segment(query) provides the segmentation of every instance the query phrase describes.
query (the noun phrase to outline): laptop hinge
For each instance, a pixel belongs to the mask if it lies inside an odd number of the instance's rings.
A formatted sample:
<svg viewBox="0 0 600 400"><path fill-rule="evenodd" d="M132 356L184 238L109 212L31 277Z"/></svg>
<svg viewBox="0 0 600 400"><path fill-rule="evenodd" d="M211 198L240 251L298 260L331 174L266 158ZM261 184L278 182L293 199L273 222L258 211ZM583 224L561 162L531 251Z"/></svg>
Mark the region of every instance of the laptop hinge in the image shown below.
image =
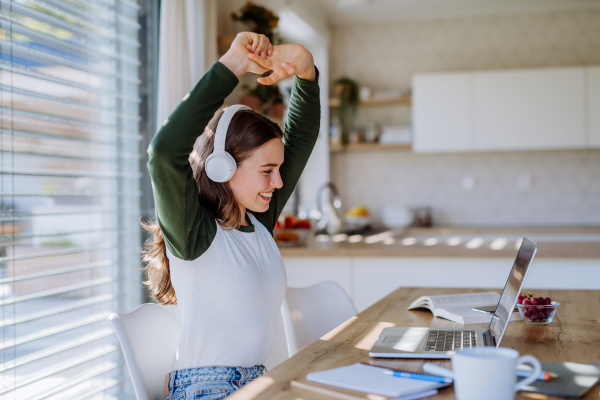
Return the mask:
<svg viewBox="0 0 600 400"><path fill-rule="evenodd" d="M495 337L492 332L489 329L482 332L482 333L484 341L484 346L496 347L496 344Z"/></svg>

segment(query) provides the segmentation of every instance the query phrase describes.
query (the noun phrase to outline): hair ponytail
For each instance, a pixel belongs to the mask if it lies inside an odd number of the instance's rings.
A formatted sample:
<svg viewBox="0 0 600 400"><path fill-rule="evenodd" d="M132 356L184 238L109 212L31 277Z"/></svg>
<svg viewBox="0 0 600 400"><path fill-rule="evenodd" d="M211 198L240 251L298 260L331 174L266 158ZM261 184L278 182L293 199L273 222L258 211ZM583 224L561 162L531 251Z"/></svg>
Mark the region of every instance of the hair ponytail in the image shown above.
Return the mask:
<svg viewBox="0 0 600 400"><path fill-rule="evenodd" d="M143 283L146 285L151 297L159 303L164 305L173 304L177 304L175 292L170 279L170 268L169 261L166 254L166 246L162 232L157 221L150 221L148 222L140 221L141 227L152 235L145 241L142 253L142 261L147 265L142 269L146 274L146 279Z"/></svg>
<svg viewBox="0 0 600 400"><path fill-rule="evenodd" d="M197 140L189 157L189 162L200 193L200 204L211 211L220 225L225 229L235 229L239 227L241 222L241 215L233 194L227 182L221 183L213 182L207 175L204 169L204 161L213 152L216 128L226 106L217 111L206 127L203 133ZM283 139L283 133L278 125L264 116L253 111L247 110L239 110L233 117L228 128L225 149L237 162L238 166L259 148L272 139ZM154 300L161 304L177 304L175 291L171 283L169 261L166 255L166 246L158 221L146 222L140 221L142 228L152 234L145 243L142 253L142 260L146 265L143 269L148 277L144 283Z"/></svg>

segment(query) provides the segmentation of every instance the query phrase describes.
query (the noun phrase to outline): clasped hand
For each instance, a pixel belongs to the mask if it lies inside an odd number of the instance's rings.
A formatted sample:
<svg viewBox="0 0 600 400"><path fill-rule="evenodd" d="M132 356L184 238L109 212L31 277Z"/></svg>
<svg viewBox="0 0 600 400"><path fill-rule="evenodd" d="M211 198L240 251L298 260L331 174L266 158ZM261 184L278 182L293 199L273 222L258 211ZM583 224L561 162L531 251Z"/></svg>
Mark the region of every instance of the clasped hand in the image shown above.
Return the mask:
<svg viewBox="0 0 600 400"><path fill-rule="evenodd" d="M248 72L263 74L269 70L273 70L272 74L267 77L261 77L257 79L260 84L270 85L291 76L295 76L307 80L314 80L316 76L312 54L303 46L298 44L292 44L273 46L266 36L251 32L242 32L237 35L228 51L219 61L227 67L238 77Z"/></svg>

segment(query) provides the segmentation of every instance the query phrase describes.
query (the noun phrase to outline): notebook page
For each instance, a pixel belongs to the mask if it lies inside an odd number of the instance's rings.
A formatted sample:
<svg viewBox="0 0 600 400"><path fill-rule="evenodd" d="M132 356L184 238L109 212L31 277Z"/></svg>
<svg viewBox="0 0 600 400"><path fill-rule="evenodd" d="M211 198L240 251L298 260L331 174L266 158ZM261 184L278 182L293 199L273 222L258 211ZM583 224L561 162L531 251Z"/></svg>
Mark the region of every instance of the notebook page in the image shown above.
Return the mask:
<svg viewBox="0 0 600 400"><path fill-rule="evenodd" d="M398 397L434 389L446 385L435 382L390 376L383 373L384 369L361 364L353 364L353 365L317 372L307 374L307 380L324 384L375 394L391 397Z"/></svg>
<svg viewBox="0 0 600 400"><path fill-rule="evenodd" d="M462 294L448 295L430 296L435 309L436 308L441 308L459 306L467 306L471 307L476 306L481 306L496 305L498 302L500 297L498 293L494 292L483 292L479 293L474 293Z"/></svg>

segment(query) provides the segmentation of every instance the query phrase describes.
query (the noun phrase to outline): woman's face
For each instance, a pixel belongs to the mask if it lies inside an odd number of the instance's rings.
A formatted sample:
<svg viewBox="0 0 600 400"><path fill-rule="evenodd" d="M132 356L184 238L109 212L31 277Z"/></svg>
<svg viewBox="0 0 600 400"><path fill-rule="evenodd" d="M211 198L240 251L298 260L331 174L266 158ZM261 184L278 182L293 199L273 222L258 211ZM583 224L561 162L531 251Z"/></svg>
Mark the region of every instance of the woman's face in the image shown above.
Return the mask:
<svg viewBox="0 0 600 400"><path fill-rule="evenodd" d="M281 188L283 185L279 171L280 167L284 160L284 147L281 139L272 139L256 150L253 155L244 161L237 169L233 177L228 183L234 195L236 201L244 213L246 209L256 212L264 212L268 210L271 197L275 189Z"/></svg>

